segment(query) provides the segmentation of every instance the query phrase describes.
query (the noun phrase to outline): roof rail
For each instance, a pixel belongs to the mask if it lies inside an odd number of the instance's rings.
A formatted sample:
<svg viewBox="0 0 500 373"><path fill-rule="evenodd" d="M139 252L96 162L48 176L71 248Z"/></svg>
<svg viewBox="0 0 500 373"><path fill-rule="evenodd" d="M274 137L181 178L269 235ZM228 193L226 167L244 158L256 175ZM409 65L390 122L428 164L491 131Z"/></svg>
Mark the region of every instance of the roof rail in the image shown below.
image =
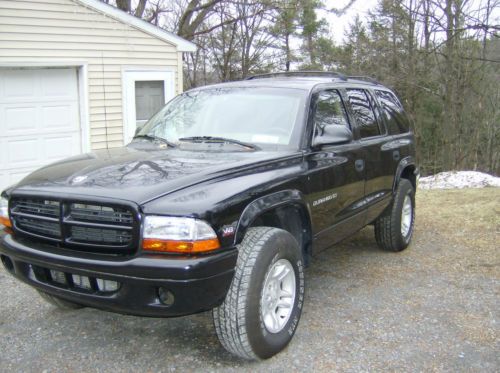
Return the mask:
<svg viewBox="0 0 500 373"><path fill-rule="evenodd" d="M279 77L321 77L326 77L337 78L343 80L347 80L347 78L344 74L335 72L315 71L290 71L288 72L280 72L260 74L251 76L245 79L248 80L261 79Z"/></svg>
<svg viewBox="0 0 500 373"><path fill-rule="evenodd" d="M347 76L348 79L362 80L368 82L372 83L376 85L380 85L382 84L375 79L367 76Z"/></svg>

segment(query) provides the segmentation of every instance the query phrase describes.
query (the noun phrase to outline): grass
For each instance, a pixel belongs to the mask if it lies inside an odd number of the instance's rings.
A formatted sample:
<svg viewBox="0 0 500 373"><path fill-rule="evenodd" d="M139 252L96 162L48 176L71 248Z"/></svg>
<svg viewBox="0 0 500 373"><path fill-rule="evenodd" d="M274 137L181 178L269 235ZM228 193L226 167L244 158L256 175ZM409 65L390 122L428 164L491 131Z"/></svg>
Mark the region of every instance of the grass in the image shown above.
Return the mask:
<svg viewBox="0 0 500 373"><path fill-rule="evenodd" d="M415 239L422 245L444 244L443 249L447 254L439 259L429 252L428 260L437 262L430 264L445 271L453 271L453 267L461 274L468 271L474 272L478 275L485 275L498 280L500 276L500 188L485 188L481 189L443 190L418 190L416 200L417 210Z"/></svg>
<svg viewBox="0 0 500 373"><path fill-rule="evenodd" d="M431 224L434 228L438 227L445 232L453 236L452 232L459 233L469 233L473 235L488 235L494 237L500 233L500 188L484 188L480 189L442 190L418 190L416 198L418 222L423 225L427 225Z"/></svg>

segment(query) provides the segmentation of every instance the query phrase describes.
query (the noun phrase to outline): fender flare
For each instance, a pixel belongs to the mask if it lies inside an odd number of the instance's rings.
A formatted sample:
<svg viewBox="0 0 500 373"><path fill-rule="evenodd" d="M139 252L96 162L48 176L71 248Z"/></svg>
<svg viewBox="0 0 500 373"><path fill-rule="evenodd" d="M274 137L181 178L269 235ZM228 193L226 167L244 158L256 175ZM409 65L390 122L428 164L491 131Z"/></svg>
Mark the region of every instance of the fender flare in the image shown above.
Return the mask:
<svg viewBox="0 0 500 373"><path fill-rule="evenodd" d="M414 166L415 168L415 175L419 174L418 173L418 168L416 165L416 161L414 157L412 156L408 156L402 159L401 159L398 165L396 170L392 188L394 193L400 180L403 172L408 166Z"/></svg>
<svg viewBox="0 0 500 373"><path fill-rule="evenodd" d="M296 206L303 210L307 214L306 218L309 224L309 229L311 229L311 214L310 209L304 198L303 194L297 190L283 190L260 197L254 200L245 207L238 221L234 238L234 245L239 244L242 240L247 229L257 217L266 212L278 207L287 206Z"/></svg>

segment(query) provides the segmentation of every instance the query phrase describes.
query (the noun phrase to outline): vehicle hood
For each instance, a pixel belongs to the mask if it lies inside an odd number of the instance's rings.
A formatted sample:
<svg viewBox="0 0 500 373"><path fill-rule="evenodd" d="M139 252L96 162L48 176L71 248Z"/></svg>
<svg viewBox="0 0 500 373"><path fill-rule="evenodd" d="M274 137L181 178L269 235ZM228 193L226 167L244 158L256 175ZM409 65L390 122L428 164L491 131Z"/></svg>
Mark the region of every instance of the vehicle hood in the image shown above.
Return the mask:
<svg viewBox="0 0 500 373"><path fill-rule="evenodd" d="M159 149L158 147L144 148L129 146L126 147L97 151L66 159L44 167L30 174L8 192L22 192L49 195L76 195L120 199L142 204L175 191L203 182L233 173L243 172L255 167L269 166L270 161L286 158L297 153L290 151L201 151L176 149Z"/></svg>

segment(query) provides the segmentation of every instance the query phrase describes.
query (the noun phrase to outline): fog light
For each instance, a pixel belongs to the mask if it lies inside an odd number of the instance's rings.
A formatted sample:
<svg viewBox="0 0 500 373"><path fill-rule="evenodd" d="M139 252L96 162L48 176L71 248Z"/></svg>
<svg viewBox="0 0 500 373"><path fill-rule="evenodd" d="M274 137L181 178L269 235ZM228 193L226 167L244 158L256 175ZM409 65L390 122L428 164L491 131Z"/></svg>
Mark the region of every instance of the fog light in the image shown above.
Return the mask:
<svg viewBox="0 0 500 373"><path fill-rule="evenodd" d="M158 288L158 295L160 302L167 306L172 306L174 303L174 298L175 300L173 293L172 293L168 290L162 287Z"/></svg>
<svg viewBox="0 0 500 373"><path fill-rule="evenodd" d="M54 270L51 269L50 271L51 277L53 281L62 284L66 284L66 278L64 273L60 271Z"/></svg>
<svg viewBox="0 0 500 373"><path fill-rule="evenodd" d="M119 283L115 281L99 279L97 279L96 278L99 291L106 292L110 292L118 290L119 286Z"/></svg>
<svg viewBox="0 0 500 373"><path fill-rule="evenodd" d="M85 289L90 290L92 289L89 278L85 276L82 276L74 274L72 276L73 282L75 286L80 287Z"/></svg>

